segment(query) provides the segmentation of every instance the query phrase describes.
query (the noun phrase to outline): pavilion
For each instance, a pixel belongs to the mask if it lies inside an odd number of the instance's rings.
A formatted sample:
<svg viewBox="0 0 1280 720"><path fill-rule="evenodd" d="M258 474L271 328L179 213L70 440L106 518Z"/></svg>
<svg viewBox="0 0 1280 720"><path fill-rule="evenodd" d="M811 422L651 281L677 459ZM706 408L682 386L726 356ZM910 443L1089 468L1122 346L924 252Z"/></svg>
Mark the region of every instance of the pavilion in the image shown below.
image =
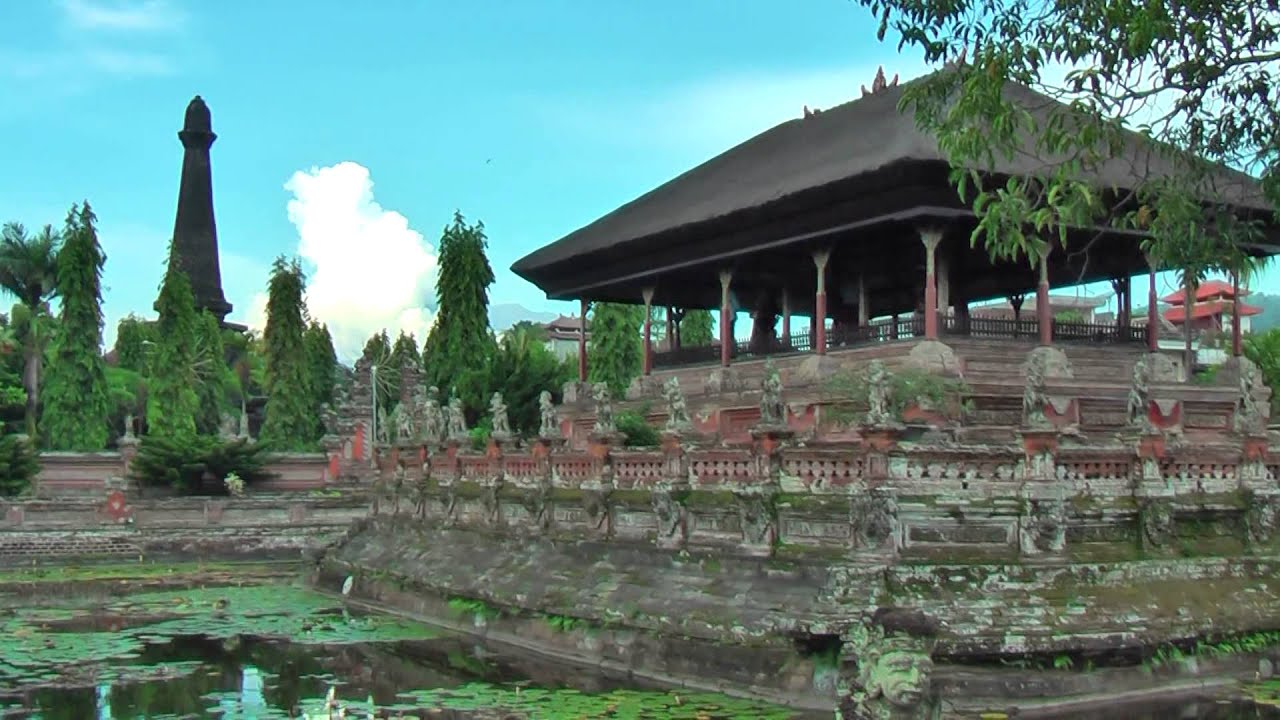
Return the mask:
<svg viewBox="0 0 1280 720"><path fill-rule="evenodd" d="M1078 339L1117 344L1146 342L1154 352L1158 325L1155 271L1141 249L1142 232L1079 227L1067 244L1077 246L1086 234L1098 249L1087 256L1054 251L1035 268L1026 263L992 263L986 250L968 242L977 220L949 180L949 162L935 140L918 129L914 118L898 110L903 88L878 81L871 92L847 104L785 122L731 149L513 264L512 271L541 288L552 299L579 299L584 316L591 300L720 310L721 342L714 348L672 348L655 356L646 313L644 375L655 367L716 361L727 368L735 357L804 352L825 355L828 350L909 336L933 341L943 336L1037 337L1042 345ZM1110 281L1118 299L1114 323L1053 323L1049 287ZM1152 146L1135 133L1126 138L1126 153L1102 165L1091 179L1099 187L1121 192L1174 171ZM1258 256L1276 254L1280 240L1269 205L1253 177L1222 167L1213 180L1230 206L1242 213L1267 218L1266 243L1249 249ZM1028 293L1037 299L1034 319L1018 321L969 316L970 302L1006 298L1017 307ZM993 179L1034 174L1044 163L1030 151L997 163ZM1133 322L1130 277L1149 274L1146 328ZM1012 83L1005 92L1034 115L1044 116L1054 100ZM751 340L744 345L733 338L731 317L740 308L755 316ZM810 317L810 332L792 335L790 321L796 314ZM585 344L579 344L579 380L587 378Z"/></svg>

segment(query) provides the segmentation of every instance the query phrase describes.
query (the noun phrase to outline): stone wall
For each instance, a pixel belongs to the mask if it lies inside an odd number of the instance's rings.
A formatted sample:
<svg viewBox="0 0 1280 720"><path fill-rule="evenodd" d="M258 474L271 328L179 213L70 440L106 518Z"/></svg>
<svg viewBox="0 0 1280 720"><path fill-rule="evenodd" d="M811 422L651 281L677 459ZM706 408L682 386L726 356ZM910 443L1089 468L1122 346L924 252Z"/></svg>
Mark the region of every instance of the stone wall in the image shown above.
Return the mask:
<svg viewBox="0 0 1280 720"><path fill-rule="evenodd" d="M184 560L207 559L300 559L307 553L317 551L342 536L352 523L368 513L366 497L356 494L263 494L242 498L128 498L116 491L89 497L42 500L0 501L0 565L24 565L33 563L142 558Z"/></svg>
<svg viewBox="0 0 1280 720"><path fill-rule="evenodd" d="M127 446L123 451L89 453L45 452L40 455L40 469L31 492L37 497L44 498L86 496L98 498L103 496L114 482L128 477L130 459L136 450ZM270 456L266 469L273 476L251 488L258 492L304 491L321 489L336 482L330 458L324 453L284 453Z"/></svg>

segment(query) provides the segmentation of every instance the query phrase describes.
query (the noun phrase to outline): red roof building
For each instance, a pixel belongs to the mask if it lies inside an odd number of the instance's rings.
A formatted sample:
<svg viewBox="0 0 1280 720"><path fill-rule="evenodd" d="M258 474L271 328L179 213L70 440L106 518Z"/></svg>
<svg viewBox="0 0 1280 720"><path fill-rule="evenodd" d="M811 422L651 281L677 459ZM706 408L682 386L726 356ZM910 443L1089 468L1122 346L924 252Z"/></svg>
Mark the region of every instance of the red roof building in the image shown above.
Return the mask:
<svg viewBox="0 0 1280 720"><path fill-rule="evenodd" d="M1224 331L1231 328L1232 305L1238 302L1232 284L1219 280L1211 280L1203 283L1197 288L1195 298L1191 304L1189 313L1186 301L1185 288L1162 298L1162 302L1172 306L1163 312L1163 317L1167 322L1180 328L1186 323L1189 314L1193 330L1202 331ZM1241 301L1239 305L1242 332L1248 331L1248 318L1261 313L1261 308L1247 304ZM1241 289L1239 295L1243 297L1248 295L1249 291Z"/></svg>

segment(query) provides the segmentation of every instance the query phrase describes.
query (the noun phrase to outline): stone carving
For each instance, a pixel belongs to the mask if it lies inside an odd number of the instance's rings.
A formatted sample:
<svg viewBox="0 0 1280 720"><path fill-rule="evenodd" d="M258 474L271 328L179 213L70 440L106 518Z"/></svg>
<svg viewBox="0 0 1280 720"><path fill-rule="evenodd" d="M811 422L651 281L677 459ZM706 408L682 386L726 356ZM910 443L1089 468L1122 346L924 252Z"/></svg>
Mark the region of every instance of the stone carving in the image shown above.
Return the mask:
<svg viewBox="0 0 1280 720"><path fill-rule="evenodd" d="M679 385L678 377L673 376L663 384L663 394L666 402L668 418L666 424L667 431L677 432L690 429L692 425L685 399Z"/></svg>
<svg viewBox="0 0 1280 720"><path fill-rule="evenodd" d="M452 527L456 524L457 518L457 495L455 483L442 484L444 492L440 497L442 521L443 527Z"/></svg>
<svg viewBox="0 0 1280 720"><path fill-rule="evenodd" d="M423 399L419 413L421 417L421 425L420 429L423 441L430 444L440 444L446 439L446 425L445 416L439 401L439 390L434 386L430 386Z"/></svg>
<svg viewBox="0 0 1280 720"><path fill-rule="evenodd" d="M612 533L612 511L609 500L611 491L608 487L600 489L583 489L582 494L583 508L589 521L588 528L596 537L606 537Z"/></svg>
<svg viewBox="0 0 1280 720"><path fill-rule="evenodd" d="M1166 546L1172 541L1174 533L1174 520L1172 510L1167 500L1155 499L1148 499L1141 506L1139 516L1141 531L1141 539L1144 547L1153 548L1158 548Z"/></svg>
<svg viewBox="0 0 1280 720"><path fill-rule="evenodd" d="M899 527L896 502L892 496L880 491L872 491L853 498L851 513L851 538L854 548L858 550L871 550L889 547L896 550L896 539Z"/></svg>
<svg viewBox="0 0 1280 720"><path fill-rule="evenodd" d="M379 407L376 420L376 431L375 435L377 443L385 445L389 443L391 430L385 407Z"/></svg>
<svg viewBox="0 0 1280 720"><path fill-rule="evenodd" d="M676 493L670 486L660 486L652 492L651 500L657 523L657 542L660 547L669 547L678 545L684 541L686 512Z"/></svg>
<svg viewBox="0 0 1280 720"><path fill-rule="evenodd" d="M136 440L135 429L135 425L136 423L134 415L130 413L125 415L124 422L124 434L122 439L131 441Z"/></svg>
<svg viewBox="0 0 1280 720"><path fill-rule="evenodd" d="M239 439L247 440L250 439L249 420L246 406L242 402L239 422L239 426L237 435Z"/></svg>
<svg viewBox="0 0 1280 720"><path fill-rule="evenodd" d="M406 472L404 465L398 463L393 471L392 480L390 487L390 492L393 503L393 514L397 515L400 514L400 503L405 486Z"/></svg>
<svg viewBox="0 0 1280 720"><path fill-rule="evenodd" d="M460 443L467 440L469 433L466 423L462 402L460 398L454 397L449 402L447 409L447 437L450 442Z"/></svg>
<svg viewBox="0 0 1280 720"><path fill-rule="evenodd" d="M913 636L895 627L895 623L885 621L883 625L851 629L845 650L854 656L854 663L841 663L856 668L851 677L841 678L845 688L841 711L842 717L872 720L931 720L938 717L938 709L932 691L933 662L931 657L933 641L930 637ZM876 614L887 614L884 608Z"/></svg>
<svg viewBox="0 0 1280 720"><path fill-rule="evenodd" d="M1065 549L1067 520L1065 503L1060 499L1029 500L1019 523L1019 538L1021 551L1028 556L1047 552L1051 553L1060 552Z"/></svg>
<svg viewBox="0 0 1280 720"><path fill-rule="evenodd" d="M786 427L786 408L782 398L783 389L779 372L771 363L767 363L762 384L762 394L760 402L760 425L768 427Z"/></svg>
<svg viewBox="0 0 1280 720"><path fill-rule="evenodd" d="M530 499L530 504L526 508L532 518L535 529L545 531L550 528L554 519L554 503L552 499L552 488L551 484L544 482L539 484L537 490Z"/></svg>
<svg viewBox="0 0 1280 720"><path fill-rule="evenodd" d="M552 395L549 391L543 390L539 396L539 410L540 418L539 437L548 439L559 438L561 434L558 416L553 402Z"/></svg>
<svg viewBox="0 0 1280 720"><path fill-rule="evenodd" d="M338 414L330 403L323 403L320 411L324 433L328 436L336 438L340 435Z"/></svg>
<svg viewBox="0 0 1280 720"><path fill-rule="evenodd" d="M1246 357L1237 358L1239 377L1239 396L1237 400L1234 415L1234 425L1237 433L1254 436L1264 434L1268 425L1270 410L1267 395L1268 391L1261 377L1261 373L1255 364Z"/></svg>
<svg viewBox="0 0 1280 720"><path fill-rule="evenodd" d="M491 398L490 404L491 420L491 435L496 439L505 439L511 437L511 430L508 415L508 409L500 392L494 392Z"/></svg>
<svg viewBox="0 0 1280 720"><path fill-rule="evenodd" d="M888 372L882 361L875 359L870 362L867 375L868 410L866 417L866 424L871 427L885 427L895 424L895 419L892 409L892 382Z"/></svg>
<svg viewBox="0 0 1280 720"><path fill-rule="evenodd" d="M595 406L595 416L594 433L598 435L611 435L617 432L608 386L604 383L595 383L592 387L592 396Z"/></svg>
<svg viewBox="0 0 1280 720"><path fill-rule="evenodd" d="M1136 428L1145 433L1152 433L1155 429L1150 419L1150 392L1151 370L1150 366L1145 357L1135 362L1128 396L1127 413L1127 418L1129 426Z"/></svg>
<svg viewBox="0 0 1280 720"><path fill-rule="evenodd" d="M879 67L875 76L870 90L864 85L860 86L863 97L877 93L889 88L898 86L899 81L899 76L895 73L891 82L887 80L882 66Z"/></svg>
<svg viewBox="0 0 1280 720"><path fill-rule="evenodd" d="M235 440L238 428L238 417L231 413L225 412L221 414L218 430L218 435L221 440L226 441Z"/></svg>
<svg viewBox="0 0 1280 720"><path fill-rule="evenodd" d="M501 508L500 495L502 484L501 478L486 485L481 496L481 502L485 512L485 520L491 526L498 526L501 521Z"/></svg>
<svg viewBox="0 0 1280 720"><path fill-rule="evenodd" d="M1254 493L1249 496L1245 517L1245 523L1248 542L1253 545L1261 545L1270 542L1275 535L1277 527L1280 522L1280 497L1272 493Z"/></svg>
<svg viewBox="0 0 1280 720"><path fill-rule="evenodd" d="M395 442L398 444L403 444L411 442L415 437L414 421L411 409L405 402L398 403L392 413L392 421L394 425Z"/></svg>
<svg viewBox="0 0 1280 720"><path fill-rule="evenodd" d="M1031 352L1024 363L1025 381L1023 400L1023 420L1026 428L1038 430L1052 429L1047 413L1048 405L1046 371L1046 359L1042 353Z"/></svg>
<svg viewBox="0 0 1280 720"><path fill-rule="evenodd" d="M735 493L744 543L751 547L772 549L777 536L777 517L773 494L757 489L750 491Z"/></svg>

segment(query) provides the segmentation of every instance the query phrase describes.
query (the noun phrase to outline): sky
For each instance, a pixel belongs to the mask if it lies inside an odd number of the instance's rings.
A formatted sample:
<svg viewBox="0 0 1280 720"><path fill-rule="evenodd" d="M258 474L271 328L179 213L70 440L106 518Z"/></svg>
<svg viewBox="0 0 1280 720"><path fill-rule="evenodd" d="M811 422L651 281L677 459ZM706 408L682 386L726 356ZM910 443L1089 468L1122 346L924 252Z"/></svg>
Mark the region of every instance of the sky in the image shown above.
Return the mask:
<svg viewBox="0 0 1280 720"><path fill-rule="evenodd" d="M880 65L909 79L927 70L917 53L898 55L895 42L879 43L871 13L851 0L710 0L473 2L386 0L377 3L148 0L49 0L1 3L0 136L6 172L0 174L0 220L60 226L71 203L89 199L99 219L100 238L108 258L104 279L105 342L113 342L116 323L127 314L151 315L175 214L182 149L177 137L187 102L198 93L210 106L217 139L211 153L223 286L236 320L260 327L270 264L277 256L299 257L309 276L308 305L313 317L329 325L341 355L349 359L378 328L425 335L433 314L437 239L456 211L485 224L495 279L490 302L570 314L576 306L553 302L508 270L514 261L765 129L801 115L803 106L828 107L856 98ZM1255 287L1280 289L1280 277L1268 271Z"/></svg>

